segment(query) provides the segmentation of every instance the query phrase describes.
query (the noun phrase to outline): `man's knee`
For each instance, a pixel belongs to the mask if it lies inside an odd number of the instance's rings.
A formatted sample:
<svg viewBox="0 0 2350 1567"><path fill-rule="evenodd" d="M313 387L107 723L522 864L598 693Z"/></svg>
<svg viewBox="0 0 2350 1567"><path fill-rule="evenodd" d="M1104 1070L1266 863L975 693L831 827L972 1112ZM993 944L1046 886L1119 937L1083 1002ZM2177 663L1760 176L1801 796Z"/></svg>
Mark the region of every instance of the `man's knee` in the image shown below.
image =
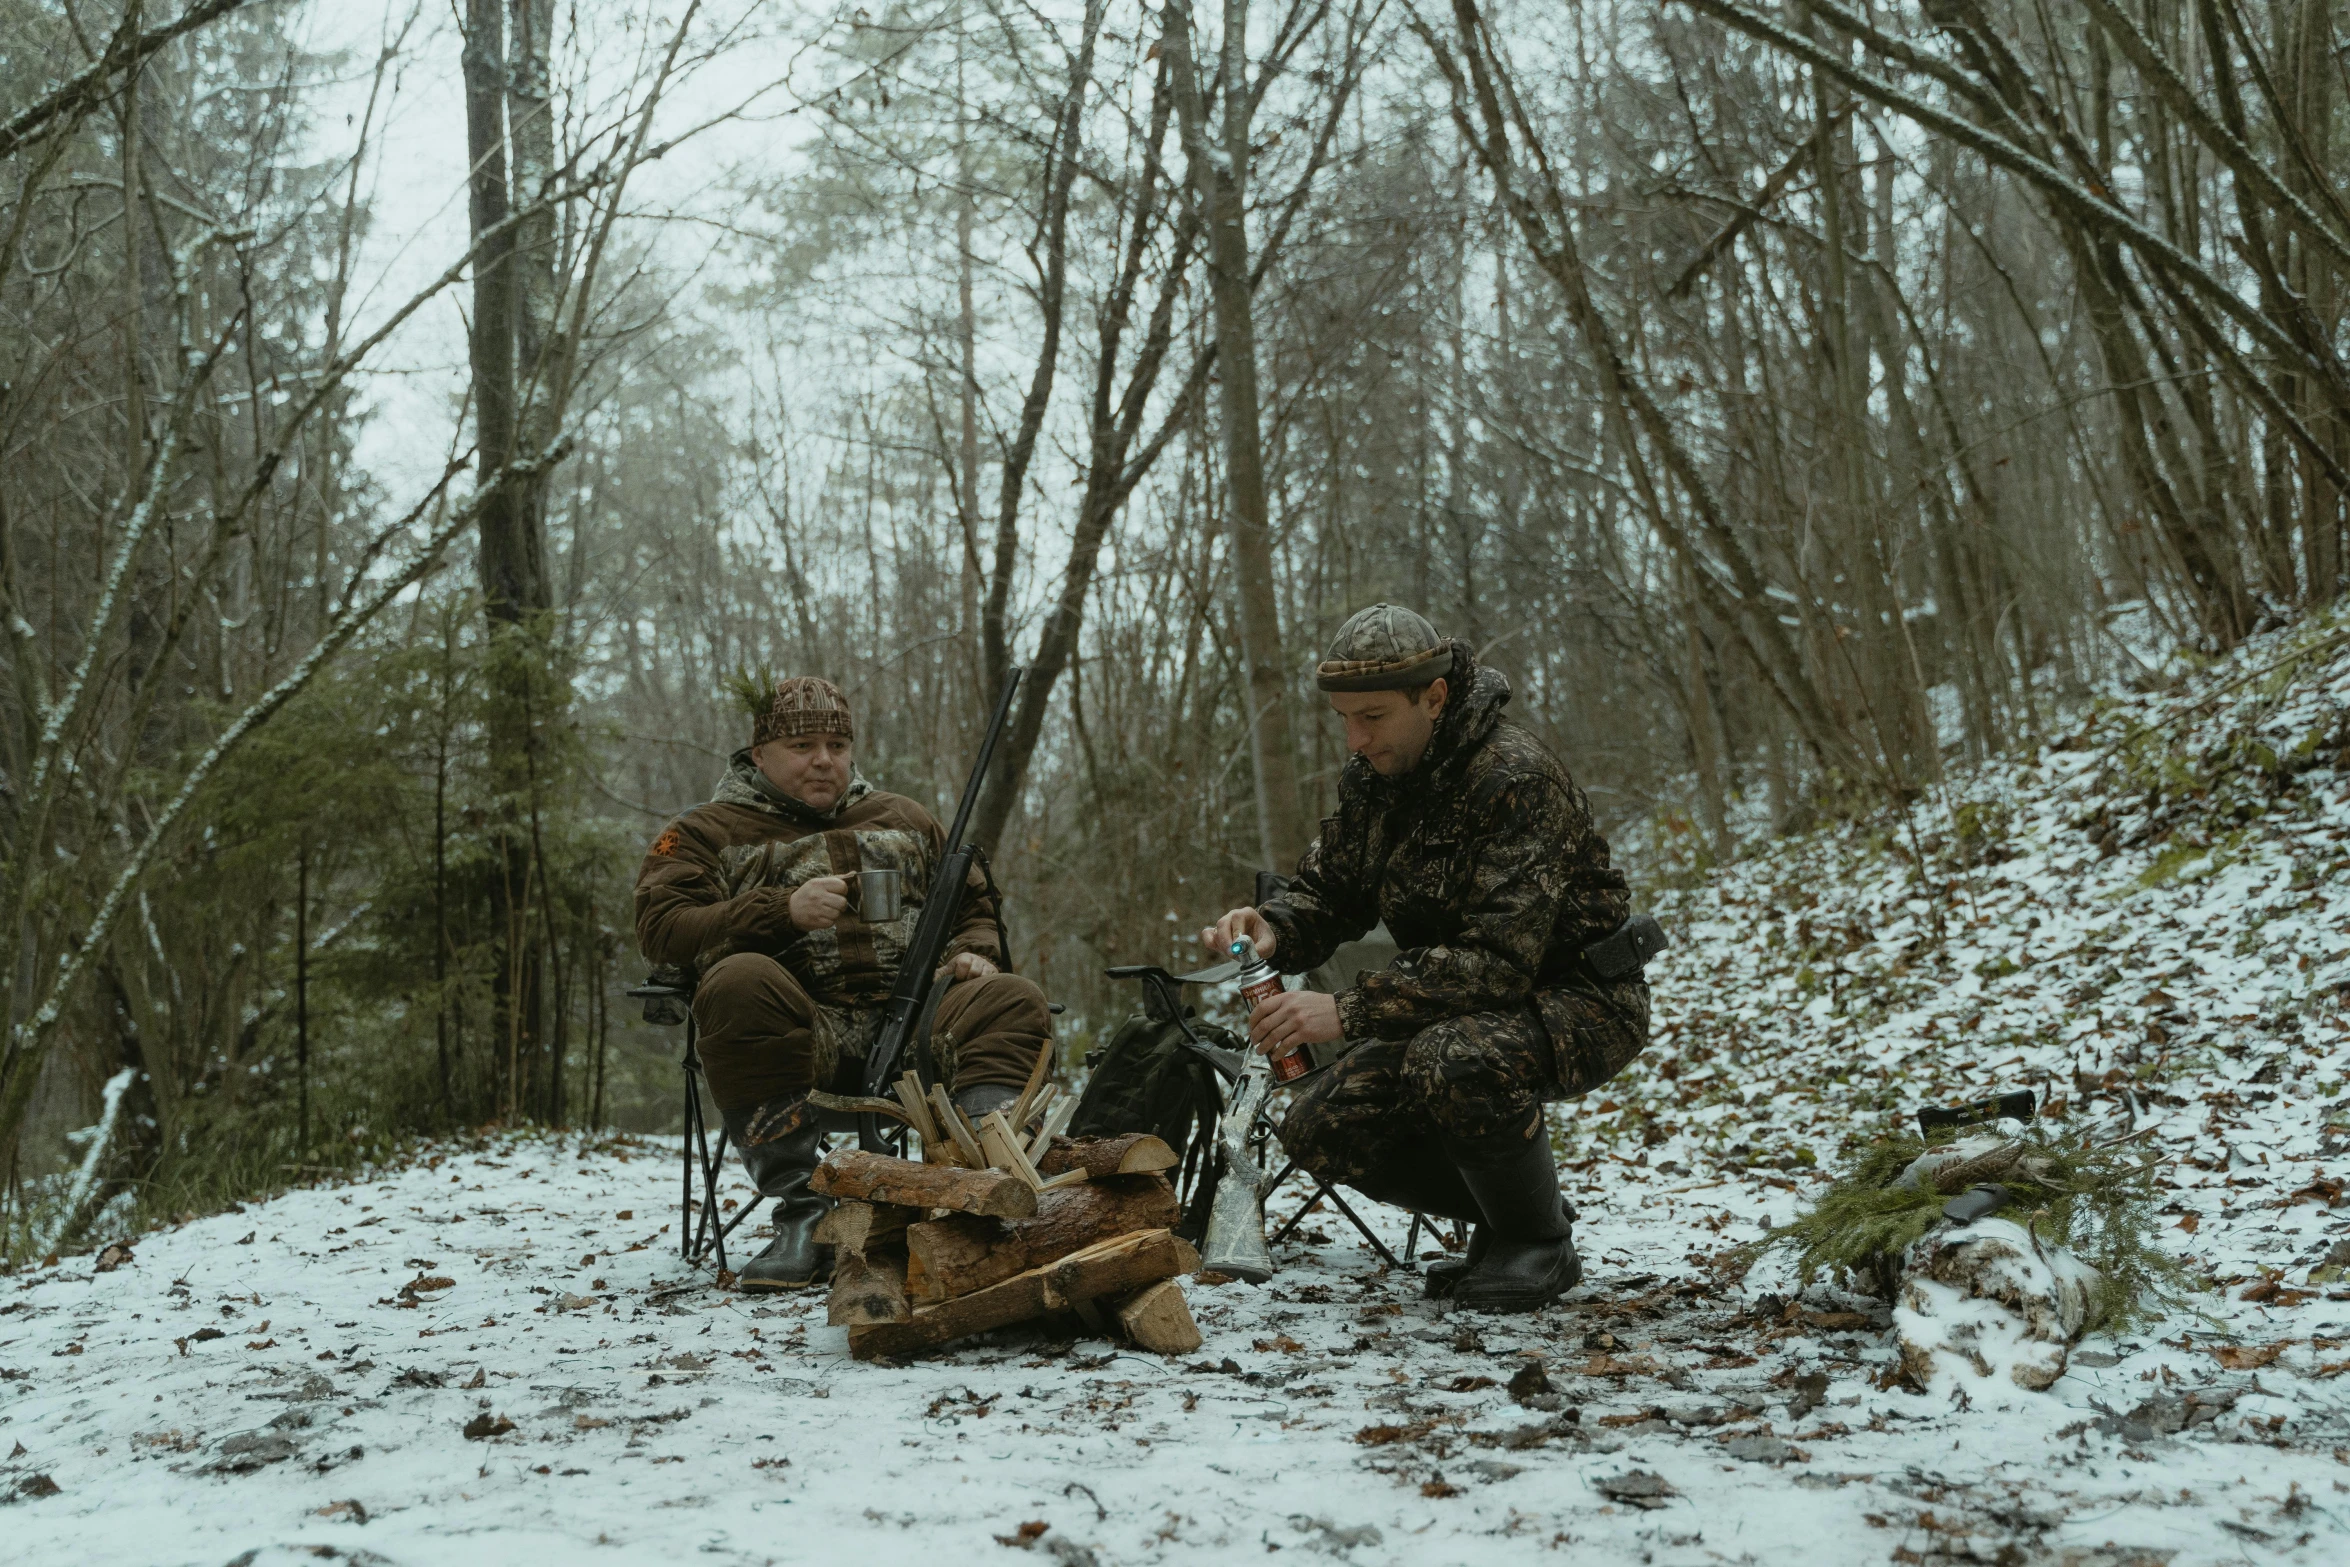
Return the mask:
<svg viewBox="0 0 2350 1567"><path fill-rule="evenodd" d="M808 1091L818 1071L815 1007L799 983L773 959L761 954L737 953L712 964L698 982L692 1004L699 1035L698 1051L710 1091L722 1111L734 1111Z"/></svg>
<svg viewBox="0 0 2350 1567"><path fill-rule="evenodd" d="M1505 1014L1474 1014L1436 1022L1413 1037L1404 1052L1402 1073L1408 1089L1443 1131L1470 1138L1522 1127L1529 1112L1544 1099L1556 1076L1548 1060L1549 1044L1538 1020Z"/></svg>
<svg viewBox="0 0 2350 1567"><path fill-rule="evenodd" d="M1040 1048L1050 1036L1050 1013L1044 993L1034 982L1022 976L1002 973L955 983L943 999L932 1027L932 1053L941 1077L955 1090L982 1085L1021 1087L1027 1082Z"/></svg>
<svg viewBox="0 0 2350 1567"><path fill-rule="evenodd" d="M692 1000L697 1022L704 1032L740 1021L766 1016L789 1021L791 1026L805 1026L813 1019L814 1007L804 989L776 959L761 953L740 952L726 956L702 973Z"/></svg>
<svg viewBox="0 0 2350 1567"><path fill-rule="evenodd" d="M967 983L972 993L965 1014L971 1027L1020 1033L1039 1039L1051 1028L1048 1002L1039 985L1024 976L999 972Z"/></svg>

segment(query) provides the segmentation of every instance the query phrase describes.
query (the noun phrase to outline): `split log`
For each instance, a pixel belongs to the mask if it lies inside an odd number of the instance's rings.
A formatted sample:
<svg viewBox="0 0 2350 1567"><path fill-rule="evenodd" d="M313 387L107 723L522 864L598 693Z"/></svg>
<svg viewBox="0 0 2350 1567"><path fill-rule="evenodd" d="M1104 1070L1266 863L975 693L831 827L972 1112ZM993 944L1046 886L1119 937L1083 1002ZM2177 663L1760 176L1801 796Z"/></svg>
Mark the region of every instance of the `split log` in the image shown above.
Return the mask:
<svg viewBox="0 0 2350 1567"><path fill-rule="evenodd" d="M1171 1228L1180 1216L1176 1195L1162 1176L1121 1177L1051 1190L1038 1195L1035 1216L1010 1222L960 1216L914 1223L905 1233L911 1260L906 1285L917 1303L936 1303L974 1292L1114 1236L1140 1230Z"/></svg>
<svg viewBox="0 0 2350 1567"><path fill-rule="evenodd" d="M851 1200L838 1203L820 1219L814 1234L815 1242L834 1246L839 1253L861 1256L870 1248L901 1242L908 1225L924 1217L924 1209Z"/></svg>
<svg viewBox="0 0 2350 1567"><path fill-rule="evenodd" d="M1057 1136L1035 1165L1040 1175L1049 1177L1082 1168L1096 1179L1113 1175L1130 1175L1174 1169L1180 1160L1164 1140L1150 1134L1129 1134L1115 1138L1073 1140Z"/></svg>
<svg viewBox="0 0 2350 1567"><path fill-rule="evenodd" d="M990 1112L984 1119L981 1129L983 1147L991 1152L991 1165L1021 1176L1033 1188L1041 1189L1042 1177L1028 1160L1020 1136L1000 1110Z"/></svg>
<svg viewBox="0 0 2350 1567"><path fill-rule="evenodd" d="M829 1152L814 1173L811 1184L817 1192L837 1198L926 1209L939 1208L991 1217L1026 1218L1036 1213L1036 1193L1018 1176L984 1169L968 1170L915 1162L844 1148Z"/></svg>
<svg viewBox="0 0 2350 1567"><path fill-rule="evenodd" d="M1078 1301L1130 1294L1160 1280L1197 1269L1200 1259L1192 1246L1164 1228L1115 1237L972 1294L914 1311L908 1321L853 1328L849 1335L852 1355L860 1360L911 1355L972 1334L1007 1326L1071 1307Z"/></svg>
<svg viewBox="0 0 2350 1567"><path fill-rule="evenodd" d="M988 1167L988 1161L979 1146L965 1118L953 1104L943 1085L933 1084L929 1090L929 1099L937 1122L950 1139L959 1160L970 1169L982 1170Z"/></svg>
<svg viewBox="0 0 2350 1567"><path fill-rule="evenodd" d="M907 1260L903 1252L893 1247L859 1254L837 1252L828 1300L827 1321L830 1325L857 1327L908 1322L912 1314L905 1287Z"/></svg>
<svg viewBox="0 0 2350 1567"><path fill-rule="evenodd" d="M1127 1337L1140 1348L1163 1354L1184 1354L1199 1350L1203 1341L1179 1284L1170 1278L1150 1286L1115 1306L1116 1320Z"/></svg>

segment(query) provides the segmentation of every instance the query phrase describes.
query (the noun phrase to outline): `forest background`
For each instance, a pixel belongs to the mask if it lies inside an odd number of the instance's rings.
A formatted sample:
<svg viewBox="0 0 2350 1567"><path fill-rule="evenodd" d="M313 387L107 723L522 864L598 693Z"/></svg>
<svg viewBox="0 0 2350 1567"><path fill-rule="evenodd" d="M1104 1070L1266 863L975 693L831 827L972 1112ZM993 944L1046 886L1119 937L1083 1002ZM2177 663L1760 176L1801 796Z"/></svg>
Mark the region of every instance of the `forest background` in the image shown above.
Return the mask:
<svg viewBox="0 0 2350 1567"><path fill-rule="evenodd" d="M675 1041L635 1019L629 885L644 845L748 737L734 677L817 670L850 691L869 777L947 810L1006 668L1032 670L977 822L1010 899L1018 964L1069 1005L1069 1047L1119 1010L1104 964L1186 958L1185 935L1308 840L1344 757L1306 674L1339 619L1381 596L1414 604L1502 669L1650 885L1827 815L1903 806L1967 760L2043 744L2055 710L2329 604L2341 590L2350 386L2343 350L2343 47L2334 0L1514 3L1431 0L942 0L857 6L489 0L334 7L241 0L0 0L0 916L13 943L0 1067L0 1258L30 1258L145 1218L208 1207L486 1122L672 1127Z"/></svg>

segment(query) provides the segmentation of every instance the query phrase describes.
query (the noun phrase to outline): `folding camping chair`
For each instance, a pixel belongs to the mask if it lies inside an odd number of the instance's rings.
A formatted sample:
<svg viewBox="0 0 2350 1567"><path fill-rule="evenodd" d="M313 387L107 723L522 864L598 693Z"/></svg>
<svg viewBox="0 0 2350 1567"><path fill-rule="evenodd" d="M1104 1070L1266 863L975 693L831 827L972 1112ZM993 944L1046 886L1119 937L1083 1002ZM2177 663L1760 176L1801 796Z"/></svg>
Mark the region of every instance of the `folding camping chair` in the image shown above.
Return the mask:
<svg viewBox="0 0 2350 1567"><path fill-rule="evenodd" d="M625 994L644 1003L644 1020L659 1027L684 1026L685 1032L681 1064L684 1094L681 1151L681 1255L691 1265L714 1253L718 1271L727 1271L726 1240L758 1210L764 1198L755 1194L731 1219L722 1220L717 1187L729 1148L730 1134L721 1123L713 1143L702 1095L702 1066L698 1053L698 1027L691 1007L697 976L688 968L663 964ZM915 1028L912 1066L926 1082L930 1077L927 1047L933 1016L948 987L934 984ZM855 1133L856 1116L826 1114L821 1123L824 1134ZM1056 1017L1064 1012L1062 1004L1051 1003L1047 1011ZM702 1198L696 1201L697 1176Z"/></svg>
<svg viewBox="0 0 2350 1567"><path fill-rule="evenodd" d="M655 968L643 983L624 992L627 996L644 1001L644 1020L657 1026L684 1026L685 1032L681 1062L684 1096L681 1150L681 1256L692 1265L714 1252L719 1271L727 1270L725 1240L759 1208L762 1199L755 1196L730 1220L721 1221L717 1184L728 1148L729 1134L721 1124L713 1147L702 1097L702 1068L698 1053L698 1028L690 1005L698 977L688 968L666 965ZM696 1203L697 1174L702 1195Z"/></svg>
<svg viewBox="0 0 2350 1567"><path fill-rule="evenodd" d="M1180 997L1182 984L1211 982L1218 969L1177 976L1156 965L1126 965L1106 970L1108 977L1141 981L1146 1015L1178 1022L1191 1049L1212 1067L1220 1114L1228 1107L1229 1091L1240 1075L1242 1060L1235 1051L1206 1043L1188 1025L1190 1010ZM1368 1245L1391 1267L1411 1272L1414 1265L1410 1260L1424 1216L1414 1211L1405 1259L1399 1259L1329 1181L1320 1181L1301 1209L1268 1240L1269 1248L1285 1240L1319 1201L1326 1199L1355 1227ZM1264 1117L1251 1132L1259 1160L1267 1144L1279 1138L1276 1124ZM1291 1158L1265 1190L1267 1200L1300 1166Z"/></svg>

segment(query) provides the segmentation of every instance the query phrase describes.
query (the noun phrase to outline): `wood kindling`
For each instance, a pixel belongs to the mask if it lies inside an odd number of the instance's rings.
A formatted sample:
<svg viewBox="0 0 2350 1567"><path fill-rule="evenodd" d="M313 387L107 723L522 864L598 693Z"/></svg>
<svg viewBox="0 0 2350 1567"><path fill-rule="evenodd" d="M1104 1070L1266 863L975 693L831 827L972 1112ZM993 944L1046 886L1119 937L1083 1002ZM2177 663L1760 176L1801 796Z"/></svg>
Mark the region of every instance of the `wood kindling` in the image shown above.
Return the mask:
<svg viewBox="0 0 2350 1567"><path fill-rule="evenodd" d="M1045 1084L1052 1060L1054 1042L1049 1035L1041 1042L1025 1086L1009 1118L1009 1124L1014 1127L1026 1125L1040 1090Z"/></svg>
<svg viewBox="0 0 2350 1567"><path fill-rule="evenodd" d="M938 1122L951 1140L956 1151L966 1166L975 1169L987 1169L989 1162L967 1122L942 1086L933 1083L929 1091L929 1099Z"/></svg>

